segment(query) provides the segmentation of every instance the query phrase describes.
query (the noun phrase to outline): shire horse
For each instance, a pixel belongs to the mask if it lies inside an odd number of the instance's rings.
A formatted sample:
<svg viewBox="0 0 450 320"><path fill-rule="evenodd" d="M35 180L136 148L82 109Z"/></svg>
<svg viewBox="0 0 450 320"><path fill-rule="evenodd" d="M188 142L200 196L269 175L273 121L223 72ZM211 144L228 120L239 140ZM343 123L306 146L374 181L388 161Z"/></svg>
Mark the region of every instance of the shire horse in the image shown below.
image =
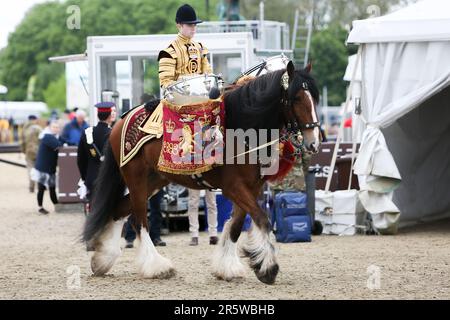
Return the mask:
<svg viewBox="0 0 450 320"><path fill-rule="evenodd" d="M109 271L121 253L120 240L125 218L131 214L135 217L135 229L140 241L137 253L138 273L146 278L171 278L175 272L172 262L158 253L149 236L147 217L147 199L163 187L172 182L194 189L203 189L188 175L176 175L158 171L157 164L162 145L162 139L155 139L144 144L138 154L124 166L119 168L121 130L125 119L121 119L114 126L104 151L105 159L102 164L93 194L91 213L87 216L82 236L84 241L96 249L91 259L91 266L94 276L101 276ZM237 244L245 218L246 213L250 213L253 222L242 251L249 260L249 264L260 281L267 284L274 284L279 269L273 241L272 227L268 215L258 204L257 198L266 179L260 175L260 164L229 164L225 163L203 174L203 179L211 186L222 189L223 195L233 202L233 210L231 218L226 223L213 256L213 274L219 279L228 281L244 276L245 269L239 257L240 253ZM290 62L285 69L266 74L226 91L224 95L227 129L274 129L291 128L303 131L304 145L309 152L317 152L320 142L320 133L315 107L319 98L319 92L314 80L310 74L311 66L295 71L294 64ZM127 187L130 194L124 195Z"/></svg>

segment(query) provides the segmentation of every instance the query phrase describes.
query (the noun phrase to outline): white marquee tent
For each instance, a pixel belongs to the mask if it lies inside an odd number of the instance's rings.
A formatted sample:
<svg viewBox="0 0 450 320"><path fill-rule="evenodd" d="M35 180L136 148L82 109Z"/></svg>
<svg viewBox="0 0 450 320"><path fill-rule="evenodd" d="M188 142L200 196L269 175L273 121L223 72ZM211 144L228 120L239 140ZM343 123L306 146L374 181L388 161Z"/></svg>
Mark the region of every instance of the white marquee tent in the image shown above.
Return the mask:
<svg viewBox="0 0 450 320"><path fill-rule="evenodd" d="M450 216L450 0L424 0L405 8L381 17L355 21L347 42L361 45L361 85L362 117L365 123L360 152L355 165L355 172L359 177L361 189L360 198L366 210L370 212L376 227L383 233L395 233L398 226Z"/></svg>

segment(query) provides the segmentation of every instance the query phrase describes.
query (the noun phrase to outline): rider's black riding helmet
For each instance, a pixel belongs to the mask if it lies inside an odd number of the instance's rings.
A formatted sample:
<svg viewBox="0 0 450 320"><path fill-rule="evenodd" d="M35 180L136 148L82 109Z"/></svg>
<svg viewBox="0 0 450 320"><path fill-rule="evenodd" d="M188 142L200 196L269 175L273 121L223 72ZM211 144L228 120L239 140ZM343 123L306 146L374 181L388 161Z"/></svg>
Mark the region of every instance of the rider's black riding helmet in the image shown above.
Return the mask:
<svg viewBox="0 0 450 320"><path fill-rule="evenodd" d="M198 19L195 11L193 7L188 4L185 4L178 8L178 9L176 13L176 20L175 18L176 23L183 24L196 24L201 23L204 21Z"/></svg>

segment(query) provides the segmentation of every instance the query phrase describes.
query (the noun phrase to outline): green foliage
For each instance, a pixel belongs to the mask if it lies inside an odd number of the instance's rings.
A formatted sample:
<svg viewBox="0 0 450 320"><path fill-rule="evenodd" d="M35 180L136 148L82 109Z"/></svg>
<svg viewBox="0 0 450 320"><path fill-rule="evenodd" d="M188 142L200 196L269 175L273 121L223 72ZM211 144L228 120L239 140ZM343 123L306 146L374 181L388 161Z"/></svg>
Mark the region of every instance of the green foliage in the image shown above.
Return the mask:
<svg viewBox="0 0 450 320"><path fill-rule="evenodd" d="M357 45L344 46L353 20L364 19L369 16L367 9L372 5L378 6L381 15L386 14L391 7L398 4L405 5L417 0L353 0L349 1L339 0L279 0L277 1L265 1L265 19L286 22L292 27L294 23L295 11L299 9L300 19L300 24L304 25L306 19L310 14L311 10L314 9L313 34L309 59L313 61L313 72L318 82L320 90L326 85L328 90L328 104L333 105L340 105L345 99L345 90L347 83L342 79L346 69L348 56L357 53ZM248 19L259 19L259 0L241 1L241 14Z"/></svg>
<svg viewBox="0 0 450 320"><path fill-rule="evenodd" d="M43 94L45 89L47 88L49 84L61 78L64 73L64 65L60 63L53 63L47 62L49 63L42 63L38 65L36 73L36 79L35 90L33 94L34 100L42 101L44 98Z"/></svg>
<svg viewBox="0 0 450 320"><path fill-rule="evenodd" d="M159 92L160 88L158 72L159 72L159 65L156 60L154 60L146 64L144 74L144 92L147 93L151 93L153 94Z"/></svg>
<svg viewBox="0 0 450 320"><path fill-rule="evenodd" d="M36 75L36 80L33 99L50 101L49 89L63 88L55 85L63 78L63 65L48 62L48 57L80 53L86 51L86 40L87 36L177 33L174 21L176 9L182 4L188 2L195 8L200 19L207 20L216 20L215 11L220 0L164 0L67 0L42 3L34 6L10 36L8 46L0 52L0 83L8 87L7 100L26 100L29 78ZM338 0L279 0L265 2L265 19L270 20L283 21L293 26L295 9L300 9L301 16L305 17L313 4L315 10L312 52L315 73L321 86L327 84L330 95L330 102L337 103L343 98L345 84L340 76L344 74L347 55L355 52L355 48L344 48L344 42L352 20L367 17L367 6L374 4L379 6L383 15L392 5L416 0L354 0L350 1ZM259 0L246 0L240 2L241 14L248 19L259 19ZM73 30L67 29L66 22L70 15L66 9L72 5L79 6L81 13L81 28ZM155 86L153 81L147 84L149 90ZM66 96L59 92L52 92L59 97ZM206 10L206 3L209 3L209 17ZM60 99L54 105L61 108Z"/></svg>
<svg viewBox="0 0 450 320"><path fill-rule="evenodd" d="M339 25L349 30L352 21L358 19L364 19L368 17L367 9L373 5L379 6L381 15L386 14L391 7L399 4L404 5L418 1L416 0L321 0L278 0L276 1L264 1L265 7L265 19L286 22L292 27L294 23L295 12L298 8L302 20L309 15L312 9L314 9L314 29L322 29L332 25ZM241 14L248 19L259 19L259 4L262 0L246 0L240 2Z"/></svg>
<svg viewBox="0 0 450 320"><path fill-rule="evenodd" d="M0 54L0 82L8 87L9 91L7 96L8 100L25 100L27 95L27 87L30 77L36 75L36 85L33 93L34 99L44 99L44 92L50 83L60 78L64 70L63 65L48 62L48 57L78 53L86 51L86 40L87 36L108 35L119 35L177 33L175 25L175 13L178 7L187 1L181 0L67 0L59 2L49 2L36 5L32 7L13 33L9 37L8 45ZM80 7L81 17L81 28L73 30L68 29L66 23L71 14L67 12L67 8L72 5ZM196 8L197 14L200 18L206 20L205 0L193 0L188 2ZM213 9L219 0L209 0L210 6ZM210 19L215 17L210 13Z"/></svg>
<svg viewBox="0 0 450 320"><path fill-rule="evenodd" d="M63 112L66 108L66 82L65 75L61 74L59 78L49 83L48 87L42 92L44 100L50 109L56 109Z"/></svg>
<svg viewBox="0 0 450 320"><path fill-rule="evenodd" d="M322 89L325 85L328 90L328 105L339 105L345 100L346 84L343 80L343 78L347 64L348 51L344 43L346 35L346 31L338 26L325 29L317 32L313 35L311 43L311 53L310 58L313 62L313 71L314 75L317 80L319 88Z"/></svg>

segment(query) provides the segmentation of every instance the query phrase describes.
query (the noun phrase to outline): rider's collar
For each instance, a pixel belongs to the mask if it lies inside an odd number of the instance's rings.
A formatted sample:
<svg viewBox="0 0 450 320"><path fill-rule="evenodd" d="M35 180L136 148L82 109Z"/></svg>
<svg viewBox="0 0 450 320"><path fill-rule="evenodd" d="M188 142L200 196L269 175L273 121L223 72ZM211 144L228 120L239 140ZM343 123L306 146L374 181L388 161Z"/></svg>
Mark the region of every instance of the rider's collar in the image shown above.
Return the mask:
<svg viewBox="0 0 450 320"><path fill-rule="evenodd" d="M177 39L181 41L184 45L185 44L191 43L191 39L182 35L181 33L178 33Z"/></svg>

